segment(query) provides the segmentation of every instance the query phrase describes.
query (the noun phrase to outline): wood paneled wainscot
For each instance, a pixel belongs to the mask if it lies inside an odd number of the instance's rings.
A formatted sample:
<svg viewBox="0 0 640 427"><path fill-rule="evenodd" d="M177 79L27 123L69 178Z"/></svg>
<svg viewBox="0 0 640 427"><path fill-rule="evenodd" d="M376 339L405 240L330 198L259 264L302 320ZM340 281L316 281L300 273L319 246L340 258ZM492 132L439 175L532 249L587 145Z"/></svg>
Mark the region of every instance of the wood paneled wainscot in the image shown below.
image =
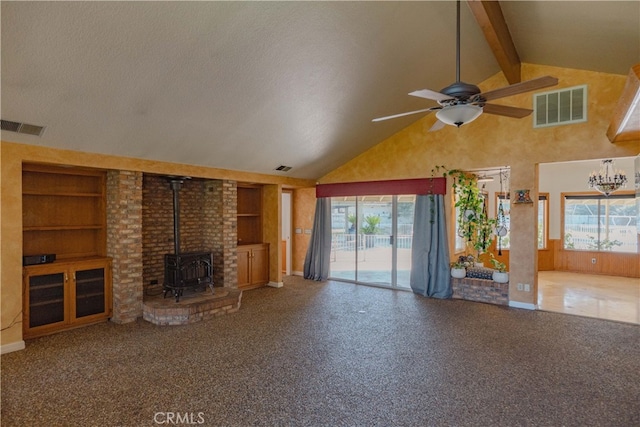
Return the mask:
<svg viewBox="0 0 640 427"><path fill-rule="evenodd" d="M106 320L111 317L112 311L111 280L111 258L93 258L85 259L58 261L48 264L33 265L24 267L24 287L23 328L24 338L31 338Z"/></svg>
<svg viewBox="0 0 640 427"><path fill-rule="evenodd" d="M554 246L554 256L555 270L576 272L592 274L599 274L626 277L640 278L640 254L634 253L627 253L600 251L590 251L564 250L559 239Z"/></svg>
<svg viewBox="0 0 640 427"><path fill-rule="evenodd" d="M269 245L265 243L249 245L241 245L237 247L238 281L238 288L244 290L252 289L266 285L269 281Z"/></svg>

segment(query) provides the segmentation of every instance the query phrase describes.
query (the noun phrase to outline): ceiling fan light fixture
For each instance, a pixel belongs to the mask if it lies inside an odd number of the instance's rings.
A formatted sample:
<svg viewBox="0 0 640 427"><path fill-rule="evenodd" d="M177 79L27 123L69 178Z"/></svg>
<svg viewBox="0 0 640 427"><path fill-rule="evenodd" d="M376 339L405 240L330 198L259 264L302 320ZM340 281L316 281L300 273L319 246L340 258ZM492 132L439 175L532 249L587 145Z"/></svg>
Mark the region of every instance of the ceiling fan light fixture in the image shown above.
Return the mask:
<svg viewBox="0 0 640 427"><path fill-rule="evenodd" d="M481 115L482 111L482 107L476 105L464 104L459 104L457 105L447 106L436 112L436 116L438 119L446 124L458 127L471 122Z"/></svg>

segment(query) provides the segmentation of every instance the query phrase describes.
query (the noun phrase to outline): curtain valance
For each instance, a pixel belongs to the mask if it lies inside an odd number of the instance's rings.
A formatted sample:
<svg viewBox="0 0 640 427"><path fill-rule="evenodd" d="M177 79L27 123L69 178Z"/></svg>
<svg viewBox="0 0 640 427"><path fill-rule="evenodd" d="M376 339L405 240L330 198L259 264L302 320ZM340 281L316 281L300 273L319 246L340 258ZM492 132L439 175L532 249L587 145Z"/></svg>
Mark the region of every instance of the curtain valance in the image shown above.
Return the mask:
<svg viewBox="0 0 640 427"><path fill-rule="evenodd" d="M420 195L438 194L442 195L446 194L446 178L442 177L436 177L432 178L407 179L397 180L373 181L321 184L316 185L316 198L332 197L355 196L388 195L407 195L411 194Z"/></svg>

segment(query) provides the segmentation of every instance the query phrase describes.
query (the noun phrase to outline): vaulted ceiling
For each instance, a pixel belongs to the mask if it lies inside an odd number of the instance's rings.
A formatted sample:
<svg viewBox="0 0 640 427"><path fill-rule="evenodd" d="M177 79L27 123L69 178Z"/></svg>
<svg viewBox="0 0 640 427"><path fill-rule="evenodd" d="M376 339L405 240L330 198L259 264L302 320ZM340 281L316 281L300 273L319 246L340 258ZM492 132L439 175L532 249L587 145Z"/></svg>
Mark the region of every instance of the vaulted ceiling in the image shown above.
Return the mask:
<svg viewBox="0 0 640 427"><path fill-rule="evenodd" d="M417 115L372 124L372 118L437 105L428 100L407 96L410 91L427 88L437 91L455 81L455 2L287 2L1 2L2 67L1 84L2 119L46 126L42 137L2 131L2 140L60 148L304 178L318 178L422 117ZM640 2L512 1L499 3L505 20L496 19L493 2L463 2L461 10L461 80L476 84L503 70L510 80L519 76L513 61L628 75L630 67L640 62ZM293 167L289 172L274 171L280 164Z"/></svg>

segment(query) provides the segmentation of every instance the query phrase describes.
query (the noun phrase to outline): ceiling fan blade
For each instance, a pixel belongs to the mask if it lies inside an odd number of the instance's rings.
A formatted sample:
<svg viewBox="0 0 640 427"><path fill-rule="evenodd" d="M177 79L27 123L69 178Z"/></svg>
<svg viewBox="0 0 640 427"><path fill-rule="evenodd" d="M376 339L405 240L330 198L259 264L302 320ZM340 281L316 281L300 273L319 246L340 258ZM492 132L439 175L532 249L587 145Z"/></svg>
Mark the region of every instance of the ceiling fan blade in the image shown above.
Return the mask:
<svg viewBox="0 0 640 427"><path fill-rule="evenodd" d="M452 97L438 92L427 89L422 89L424 90L420 90L414 91L409 93L409 95L428 99L438 101L443 101L451 98Z"/></svg>
<svg viewBox="0 0 640 427"><path fill-rule="evenodd" d="M483 97L487 101L518 94L543 88L556 85L558 84L558 79L551 76L542 77L526 81L501 88L482 93L479 96Z"/></svg>
<svg viewBox="0 0 640 427"><path fill-rule="evenodd" d="M434 110L434 109L438 109L441 107L431 107L429 108L424 109L408 112L402 113L384 117L376 118L371 121L373 122L377 122L386 120L405 116L424 112L428 112Z"/></svg>
<svg viewBox="0 0 640 427"><path fill-rule="evenodd" d="M430 128L428 132L432 132L437 131L445 127L446 125L445 123L439 120L436 120L436 121L432 127Z"/></svg>
<svg viewBox="0 0 640 427"><path fill-rule="evenodd" d="M515 107L496 104L485 104L483 107L483 113L485 113L503 116L514 118L522 118L527 116L531 114L534 110L523 108Z"/></svg>

